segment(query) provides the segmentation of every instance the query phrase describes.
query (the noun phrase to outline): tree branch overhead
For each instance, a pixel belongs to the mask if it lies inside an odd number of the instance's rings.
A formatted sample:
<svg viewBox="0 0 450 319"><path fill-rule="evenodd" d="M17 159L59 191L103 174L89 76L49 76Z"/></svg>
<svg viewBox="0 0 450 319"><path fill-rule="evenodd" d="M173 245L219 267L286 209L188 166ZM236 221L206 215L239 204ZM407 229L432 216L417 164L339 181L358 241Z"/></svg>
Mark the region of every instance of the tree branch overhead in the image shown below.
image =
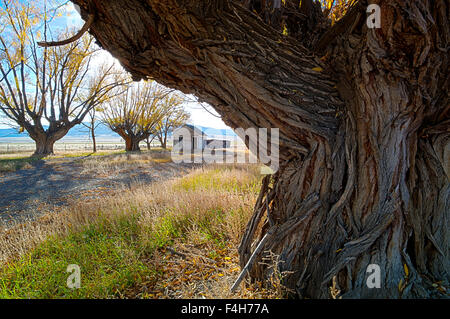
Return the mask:
<svg viewBox="0 0 450 319"><path fill-rule="evenodd" d="M446 0L377 0L376 4L381 13L381 28L371 28L367 23L367 1L312 1L213 0L205 1L181 0L94 0L71 0L81 7L82 17L97 16L89 31L101 46L117 58L134 79L154 79L164 85L198 97L199 101L211 104L229 126L236 128L280 128L280 170L266 180L239 249L242 267L254 260L248 268L251 279L267 279L271 272L261 261L269 250L282 258L279 271L290 272L283 283L300 297L329 298L330 284L334 282L344 297L440 297L440 292L433 288L433 282L450 282L449 236L447 222L450 210L450 186L442 154L447 154L450 132L444 129L448 121L449 58L448 54L450 6ZM380 262L384 268L383 290L369 290L365 284L366 268ZM268 233L272 234L255 253L253 244ZM409 270L405 278L405 264Z"/></svg>

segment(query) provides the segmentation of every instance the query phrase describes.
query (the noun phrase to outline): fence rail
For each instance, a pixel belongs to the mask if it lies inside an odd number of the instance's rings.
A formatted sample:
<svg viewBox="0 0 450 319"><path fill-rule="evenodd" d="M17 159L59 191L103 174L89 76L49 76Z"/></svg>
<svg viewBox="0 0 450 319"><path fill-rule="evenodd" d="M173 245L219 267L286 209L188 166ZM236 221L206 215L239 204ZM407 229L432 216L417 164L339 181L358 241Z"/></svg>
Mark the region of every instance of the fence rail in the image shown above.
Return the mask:
<svg viewBox="0 0 450 319"><path fill-rule="evenodd" d="M0 154L25 153L30 152L34 152L35 148L35 145L31 143L12 143L14 144L6 143L0 143ZM53 149L57 152L84 151L88 151L93 149L93 143L81 143L77 144L71 143L56 143ZM120 150L124 148L123 143L98 143L97 146L97 150Z"/></svg>

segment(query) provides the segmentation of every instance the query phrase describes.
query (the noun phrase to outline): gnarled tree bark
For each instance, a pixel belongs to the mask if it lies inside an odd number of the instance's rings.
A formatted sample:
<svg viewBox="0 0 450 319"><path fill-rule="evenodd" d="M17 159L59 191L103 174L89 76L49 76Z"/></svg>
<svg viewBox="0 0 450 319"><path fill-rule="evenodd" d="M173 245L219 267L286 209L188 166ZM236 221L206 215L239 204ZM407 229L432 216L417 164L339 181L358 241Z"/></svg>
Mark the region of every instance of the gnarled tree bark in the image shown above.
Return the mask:
<svg viewBox="0 0 450 319"><path fill-rule="evenodd" d="M72 0L80 6L85 20L91 13L96 16L90 30L101 46L113 54L136 79L153 78L165 85L196 96L214 106L232 128L280 128L280 170L274 175L266 178L252 218L239 248L241 264L245 265L259 239L271 233L257 260L262 260L269 251L280 256L279 270L286 273L284 284L299 297L328 298L332 282L342 297L443 297L449 282L449 256L448 215L450 210L449 195L449 102L448 93L449 3L443 0L389 1L385 0L373 1L381 5L382 23L381 29L367 29L366 1L360 1L336 24L331 26L318 4L311 0L287 1L275 19L260 1L216 0L203 1L175 0L158 1L118 0ZM377 263L381 269L381 289L370 289L366 284L366 267ZM270 278L272 269L259 261L250 271L252 279ZM289 36L282 35L280 20L288 27Z"/></svg>
<svg viewBox="0 0 450 319"><path fill-rule="evenodd" d="M68 124L58 126L53 123L45 130L40 124L33 126L28 123L24 122L24 125L31 138L33 139L36 145L36 149L33 156L43 157L54 154L54 144L59 140L63 138L74 125Z"/></svg>
<svg viewBox="0 0 450 319"><path fill-rule="evenodd" d="M141 150L139 144L140 141L131 138L127 138L126 140L125 138L126 147L126 151L129 152L140 152Z"/></svg>
<svg viewBox="0 0 450 319"><path fill-rule="evenodd" d="M140 152L141 150L139 145L141 141L143 141L148 137L146 136L141 136L143 135L137 136L133 134L133 133L123 129L118 129L120 130L115 130L116 133L122 137L122 138L125 142L125 148L126 152Z"/></svg>

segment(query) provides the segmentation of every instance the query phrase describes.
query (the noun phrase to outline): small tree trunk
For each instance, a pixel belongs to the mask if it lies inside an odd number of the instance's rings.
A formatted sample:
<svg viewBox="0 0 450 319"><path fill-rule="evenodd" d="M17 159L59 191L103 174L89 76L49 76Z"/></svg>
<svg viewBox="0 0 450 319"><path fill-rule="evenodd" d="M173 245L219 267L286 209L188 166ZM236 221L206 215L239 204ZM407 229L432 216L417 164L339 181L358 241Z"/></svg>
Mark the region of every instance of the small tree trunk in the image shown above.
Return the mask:
<svg viewBox="0 0 450 319"><path fill-rule="evenodd" d="M158 139L162 148L165 149L166 149L166 139L161 136L158 136Z"/></svg>
<svg viewBox="0 0 450 319"><path fill-rule="evenodd" d="M147 148L150 152L151 149L151 143L149 137L146 139Z"/></svg>
<svg viewBox="0 0 450 319"><path fill-rule="evenodd" d="M167 149L167 140L168 134L167 131L164 137L164 144L163 148L166 149Z"/></svg>
<svg viewBox="0 0 450 319"><path fill-rule="evenodd" d="M96 153L97 152L96 139L95 134L95 130L93 126L91 129L91 134L93 145L93 153Z"/></svg>

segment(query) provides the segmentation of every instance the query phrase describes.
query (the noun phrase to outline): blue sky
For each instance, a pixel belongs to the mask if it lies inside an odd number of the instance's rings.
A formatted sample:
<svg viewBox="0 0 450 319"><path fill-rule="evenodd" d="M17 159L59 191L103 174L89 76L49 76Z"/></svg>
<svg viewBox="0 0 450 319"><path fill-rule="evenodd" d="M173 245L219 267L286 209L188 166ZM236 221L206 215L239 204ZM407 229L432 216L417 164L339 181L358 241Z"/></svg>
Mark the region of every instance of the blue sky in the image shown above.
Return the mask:
<svg viewBox="0 0 450 319"><path fill-rule="evenodd" d="M59 29L63 30L69 27L69 29L80 29L84 23L77 11L72 3L65 0L57 0L53 1L49 1L48 8L54 8L61 5L50 25L54 34L57 34ZM186 108L191 115L190 123L196 125L207 127L219 128L220 129L229 127L219 118L210 114L209 112L205 111L203 107L197 103L186 103ZM106 51L102 51L98 56L96 60L100 63L106 60L119 64L119 62L115 59ZM212 113L218 115L211 107L207 109ZM6 126L0 123L0 128L6 128Z"/></svg>

